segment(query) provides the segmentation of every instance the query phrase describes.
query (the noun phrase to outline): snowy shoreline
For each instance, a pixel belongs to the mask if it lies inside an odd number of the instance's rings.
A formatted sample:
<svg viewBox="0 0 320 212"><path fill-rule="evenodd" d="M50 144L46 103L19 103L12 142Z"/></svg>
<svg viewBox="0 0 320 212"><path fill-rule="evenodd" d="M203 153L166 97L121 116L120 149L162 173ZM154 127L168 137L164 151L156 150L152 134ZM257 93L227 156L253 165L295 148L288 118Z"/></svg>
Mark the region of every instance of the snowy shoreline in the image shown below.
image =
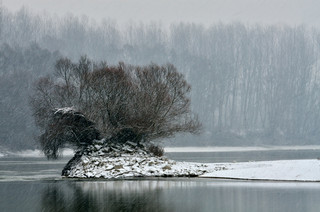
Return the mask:
<svg viewBox="0 0 320 212"><path fill-rule="evenodd" d="M94 152L82 156L80 161L71 168L70 173L65 177L70 178L82 178L86 179L90 178L97 179L126 179L134 177L192 177L237 180L278 181L309 182L320 182L320 159L290 160L267 161L249 162L215 163L180 162L171 160L164 157L157 157L147 154L143 151L132 153L129 152L125 153L118 152L104 155L102 147L100 151ZM44 157L39 150L19 152L14 153L10 152L9 156L30 157ZM238 151L238 147L230 148L220 147L216 147L214 151ZM298 147L291 147L292 150L297 149L318 149L319 146L304 146ZM187 148L172 149L167 152L174 152L173 150L180 152L190 150ZM73 151L67 148L64 155L74 155ZM261 148L251 148L247 151L260 151ZM192 150L193 152L202 151L205 149L200 148ZM6 157L7 153L1 152L0 157ZM208 152L213 149L207 149Z"/></svg>
<svg viewBox="0 0 320 212"><path fill-rule="evenodd" d="M143 166L137 166L135 165L140 159L136 157L121 157L118 159L114 159L108 160L108 169L101 165L102 161L95 157L90 159L97 163L98 160L100 165L96 166L97 165L90 166L90 163L86 157L87 161L85 165L82 164L73 170L67 178L90 179L121 179L125 180L137 177L141 177L145 178L150 177L192 177L205 178L250 181L267 181L300 182L320 182L320 160L292 160L270 161L251 162L231 163L204 163L182 162L178 162L162 158L152 157L144 161ZM118 167L118 169L111 171L113 167Z"/></svg>
<svg viewBox="0 0 320 212"><path fill-rule="evenodd" d="M239 152L260 151L284 151L289 150L287 151L293 150L291 151L300 150L320 150L320 145L305 145L303 146L235 146L231 147L227 146L220 146L210 147L212 146L204 147L166 147L164 148L165 152L169 153L174 152Z"/></svg>
<svg viewBox="0 0 320 212"><path fill-rule="evenodd" d="M312 150L320 150L320 145L305 145L303 146L244 146L246 147L238 146L217 146L211 147L213 146L203 147L165 147L164 149L165 153L177 153L200 152L198 153L205 152L240 152L263 151L284 151ZM9 157L7 156L14 157L45 157L42 151L38 149L32 150L28 150L18 151L14 152L6 150L0 148L0 157ZM72 157L74 154L74 150L66 148L62 150L62 156Z"/></svg>
<svg viewBox="0 0 320 212"><path fill-rule="evenodd" d="M238 180L248 180L271 181L283 181L306 182L320 182L320 160L315 159L313 160L289 160L271 161L249 162L234 163L212 164L212 166L220 166L224 167L223 169L212 171L199 176L205 178L229 179ZM208 167L212 167L209 164Z"/></svg>
<svg viewBox="0 0 320 212"><path fill-rule="evenodd" d="M64 176L74 178L87 178L120 179L125 179L135 177L191 177L248 180L281 181L310 182L320 182L320 160L317 159L297 160L261 161L257 162L213 163L179 162L163 157L158 157L145 151L136 147L134 149L128 145L132 143L122 145L109 143L109 146L97 145L92 146L76 158L66 170Z"/></svg>

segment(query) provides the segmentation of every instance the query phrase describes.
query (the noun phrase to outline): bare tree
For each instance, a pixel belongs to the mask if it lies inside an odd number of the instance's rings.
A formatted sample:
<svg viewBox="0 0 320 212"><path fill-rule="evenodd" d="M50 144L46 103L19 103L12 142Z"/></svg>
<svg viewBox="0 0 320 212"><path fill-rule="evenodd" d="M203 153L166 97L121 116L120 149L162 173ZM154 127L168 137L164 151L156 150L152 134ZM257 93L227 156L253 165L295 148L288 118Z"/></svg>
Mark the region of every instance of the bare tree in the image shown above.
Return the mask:
<svg viewBox="0 0 320 212"><path fill-rule="evenodd" d="M90 145L94 139L100 139L100 132L95 128L95 124L91 121L86 118L82 113L74 111L72 108L63 108L51 111L44 133L41 135L39 140L43 151L48 158L49 159L56 159L59 155L59 149L63 147L67 144L72 145L76 148L86 147L89 143Z"/></svg>
<svg viewBox="0 0 320 212"><path fill-rule="evenodd" d="M135 142L150 141L172 136L181 132L188 132L195 133L199 132L201 125L196 116L191 112L189 95L191 87L173 65L169 64L161 66L154 64L146 66L132 66L121 63L117 66L109 66L104 63L95 63L85 57L81 57L78 63L72 63L67 57L57 61L55 74L56 78L50 77L41 78L35 83L34 94L31 98L31 104L36 122L43 132L40 142L46 154L55 158L58 148L68 142L81 147L80 143L88 143L100 136L122 138L117 141L121 142L128 134ZM66 115L58 113L58 108L73 107L73 115L66 119ZM86 117L85 119L74 119L79 116ZM81 121L81 125L77 124L76 120ZM79 114L74 112L79 110Z"/></svg>

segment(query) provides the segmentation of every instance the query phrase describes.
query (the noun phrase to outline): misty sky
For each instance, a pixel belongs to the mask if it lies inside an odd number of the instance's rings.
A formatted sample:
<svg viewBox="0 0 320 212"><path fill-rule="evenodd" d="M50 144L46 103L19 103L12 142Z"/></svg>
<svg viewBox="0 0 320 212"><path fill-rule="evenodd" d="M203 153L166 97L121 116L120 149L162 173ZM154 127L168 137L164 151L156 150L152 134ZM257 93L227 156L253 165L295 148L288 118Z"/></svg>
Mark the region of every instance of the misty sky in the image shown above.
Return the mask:
<svg viewBox="0 0 320 212"><path fill-rule="evenodd" d="M13 12L23 6L25 6L32 11L44 13L42 12L46 11L52 14L63 15L67 13L72 13L76 15L80 15L84 14L97 20L101 20L103 18L116 20L119 23L125 23L129 21L161 21L164 25L174 22L188 22L201 23L209 25L220 21L226 23L226 22L239 21L246 23L284 24L297 25L303 24L311 26L320 26L320 0L2 0L3 5Z"/></svg>

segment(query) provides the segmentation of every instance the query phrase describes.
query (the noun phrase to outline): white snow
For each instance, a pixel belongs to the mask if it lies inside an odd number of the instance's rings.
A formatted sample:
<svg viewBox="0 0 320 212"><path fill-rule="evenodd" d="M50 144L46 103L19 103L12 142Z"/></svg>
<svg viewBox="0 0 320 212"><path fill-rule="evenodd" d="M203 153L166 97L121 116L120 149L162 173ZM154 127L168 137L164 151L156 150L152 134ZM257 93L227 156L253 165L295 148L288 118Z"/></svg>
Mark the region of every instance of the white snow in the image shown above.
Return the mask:
<svg viewBox="0 0 320 212"><path fill-rule="evenodd" d="M263 180L286 181L301 181L320 182L320 160L284 160L282 161L271 161L253 162L235 163L213 164L208 165L208 167L215 167L215 171L207 172L199 177L214 178L236 179L251 180ZM221 169L217 169L218 166Z"/></svg>
<svg viewBox="0 0 320 212"><path fill-rule="evenodd" d="M67 176L75 178L103 178L110 179L117 178L140 177L177 177L181 176L188 177L218 178L231 179L254 180L292 181L301 181L320 182L320 160L294 160L272 161L251 162L233 163L205 163L179 162L168 159L165 157L155 157L144 152L126 153L113 153L117 154L111 157L107 155L101 156L99 152L92 152L91 155L82 155L79 163L72 167Z"/></svg>
<svg viewBox="0 0 320 212"><path fill-rule="evenodd" d="M290 150L320 150L320 146L318 145L307 145L303 146L257 146L237 147L187 147L168 147L164 148L165 152L236 152L257 151L263 151Z"/></svg>
<svg viewBox="0 0 320 212"><path fill-rule="evenodd" d="M0 157L25 157L40 158L45 157L44 153L40 150L38 149L32 150L28 149L30 150L17 151L13 152L12 151L8 151L0 152ZM61 151L63 156L66 157L71 157L74 155L74 151L72 149L68 148L63 148Z"/></svg>
<svg viewBox="0 0 320 212"><path fill-rule="evenodd" d="M231 163L207 163L179 162L163 157L157 157L152 154L147 152L145 148L139 148L135 145L130 145L130 143L121 144L115 143L105 143L98 141L94 141L94 144L86 148L77 162L65 170L64 176L75 178L103 178L107 179L137 177L192 177L215 178L231 179L252 180L294 181L303 181L320 182L320 160L293 160L271 161ZM289 149L285 147L248 147L246 151L257 151L275 149ZM245 151L243 147L236 147L230 148L222 147L219 149L209 149L209 151L238 151L238 149ZM293 145L290 149L318 149L320 146L310 146L294 147ZM171 149L173 151L196 151L191 147L187 148ZM198 148L198 151L204 151L204 149Z"/></svg>
<svg viewBox="0 0 320 212"><path fill-rule="evenodd" d="M179 176L198 176L204 173L208 170L208 166L206 164L194 163L178 162L171 160L164 157L153 157L140 154L123 154L119 157L83 156L81 157L81 161L74 167L73 167L67 177L78 178L103 178L110 179L115 178L138 177L159 177L172 176L170 177Z"/></svg>
<svg viewBox="0 0 320 212"><path fill-rule="evenodd" d="M250 162L232 163L204 163L178 162L162 157L149 157L145 155L123 154L119 157L102 157L97 154L96 156L81 158L81 163L76 166L68 177L76 177L85 178L89 177L100 178L119 178L143 176L147 177L156 176L197 176L205 178L219 178L228 179L251 180L293 181L320 182L320 160L293 160L271 161ZM0 157L6 156L35 157L44 157L43 153L39 150L29 150L20 152L1 152ZM74 152L70 149L63 149L63 155L73 156Z"/></svg>
<svg viewBox="0 0 320 212"><path fill-rule="evenodd" d="M64 107L62 108L55 108L55 114L58 113L64 113L62 114L68 113L75 110L74 107Z"/></svg>

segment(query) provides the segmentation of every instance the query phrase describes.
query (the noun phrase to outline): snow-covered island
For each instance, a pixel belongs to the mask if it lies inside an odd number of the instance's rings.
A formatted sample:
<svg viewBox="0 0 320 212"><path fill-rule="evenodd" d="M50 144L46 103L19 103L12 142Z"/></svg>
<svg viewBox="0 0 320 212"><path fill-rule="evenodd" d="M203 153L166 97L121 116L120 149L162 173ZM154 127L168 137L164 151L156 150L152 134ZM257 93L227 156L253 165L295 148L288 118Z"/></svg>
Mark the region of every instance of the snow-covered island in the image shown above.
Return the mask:
<svg viewBox="0 0 320 212"><path fill-rule="evenodd" d="M135 177L191 177L214 178L228 179L251 180L295 181L308 182L320 182L320 160L294 160L272 161L249 162L235 163L205 163L179 162L171 160L163 156L158 157L149 152L146 145L142 144L138 144L128 141L122 144L107 141L103 139L101 140L95 140L92 144L82 151L77 153L69 162L63 170L62 175L71 178L92 178L115 179L125 179Z"/></svg>
<svg viewBox="0 0 320 212"><path fill-rule="evenodd" d="M178 162L171 160L163 156L159 157L148 151L148 145L141 143L138 144L127 140L124 144L103 140L94 140L92 145L81 151L76 153L74 157L69 162L62 171L62 175L66 177L79 178L103 178L107 179L135 177L176 177L180 176L189 177L196 177L208 172L208 170L212 171L207 164L180 162Z"/></svg>
<svg viewBox="0 0 320 212"><path fill-rule="evenodd" d="M105 139L100 140L95 140L93 145L89 146L82 152L77 152L64 169L62 175L69 178L82 178L125 179L135 177L194 177L223 179L246 180L279 181L314 182L320 182L320 159L306 160L290 160L270 161L248 162L218 163L204 163L178 162L162 157L158 157L148 152L143 144L139 145L129 141L123 144L105 143ZM36 156L43 157L43 153L39 150L19 152L0 152L0 158L9 156L20 157L34 157ZM68 155L72 155L72 149L67 149L62 152ZM200 151L204 151L202 147Z"/></svg>
<svg viewBox="0 0 320 212"><path fill-rule="evenodd" d="M126 65L121 63L117 66L102 65L90 71L89 66L84 64L96 64L85 57L81 57L78 63L73 63L69 58L57 60L58 68L55 80L49 83L47 78L39 79L34 95L30 100L36 123L42 132L38 140L43 152L48 159L57 159L59 155L59 149L70 147L76 148L76 154L67 164L62 172L62 176L76 178L102 178L107 179L137 177L209 177L235 179L319 181L319 161L289 161L224 164L209 164L178 162L162 157L162 151L156 143L162 139L173 136L178 133L200 133L202 126L198 116L191 111L190 96L191 87L184 78L184 75L178 72L174 65L170 64L160 66L155 64L143 66ZM53 105L65 106L71 107L53 108ZM42 92L44 84L48 92ZM84 71L79 72L79 67L84 67Z"/></svg>

